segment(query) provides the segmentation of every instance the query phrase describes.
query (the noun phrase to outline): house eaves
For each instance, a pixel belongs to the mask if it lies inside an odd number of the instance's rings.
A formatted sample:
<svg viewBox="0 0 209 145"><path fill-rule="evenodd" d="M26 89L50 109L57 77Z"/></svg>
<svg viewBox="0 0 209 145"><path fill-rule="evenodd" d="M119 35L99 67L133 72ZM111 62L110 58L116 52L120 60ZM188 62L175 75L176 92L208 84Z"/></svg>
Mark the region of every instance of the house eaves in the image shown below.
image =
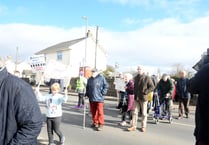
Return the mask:
<svg viewBox="0 0 209 145"><path fill-rule="evenodd" d="M76 39L60 43L57 44L49 47L40 51L34 54L37 54L35 55L42 54L47 54L56 52L61 51L69 50L70 49L69 47L77 43L78 43L83 40L87 38L85 37L77 39Z"/></svg>

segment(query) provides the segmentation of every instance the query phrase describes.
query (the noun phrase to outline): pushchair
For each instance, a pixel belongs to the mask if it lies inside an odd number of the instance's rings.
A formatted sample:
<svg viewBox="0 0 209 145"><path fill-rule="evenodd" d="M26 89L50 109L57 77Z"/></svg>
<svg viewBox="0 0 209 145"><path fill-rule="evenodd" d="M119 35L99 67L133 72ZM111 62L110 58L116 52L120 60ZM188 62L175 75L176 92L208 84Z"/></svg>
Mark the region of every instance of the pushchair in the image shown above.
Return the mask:
<svg viewBox="0 0 209 145"><path fill-rule="evenodd" d="M153 96L155 97L154 101L156 102L154 102L155 104L153 118L153 119L157 125L159 122L159 120L168 120L171 125L172 121L172 117L167 108L166 102L165 99L163 100L161 104L160 103L160 96L158 95Z"/></svg>

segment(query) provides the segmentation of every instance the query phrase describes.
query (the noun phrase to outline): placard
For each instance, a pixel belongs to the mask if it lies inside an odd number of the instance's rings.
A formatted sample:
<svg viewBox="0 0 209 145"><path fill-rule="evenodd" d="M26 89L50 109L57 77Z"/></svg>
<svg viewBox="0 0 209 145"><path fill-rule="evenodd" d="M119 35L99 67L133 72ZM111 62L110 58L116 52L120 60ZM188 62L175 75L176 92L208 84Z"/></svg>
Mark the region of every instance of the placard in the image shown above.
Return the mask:
<svg viewBox="0 0 209 145"><path fill-rule="evenodd" d="M124 79L120 78L115 78L114 85L115 83L115 89L119 91L124 91L125 93L125 87L126 85Z"/></svg>
<svg viewBox="0 0 209 145"><path fill-rule="evenodd" d="M34 55L29 57L29 63L31 67L34 72L44 72L46 65L45 57L42 53L42 55Z"/></svg>

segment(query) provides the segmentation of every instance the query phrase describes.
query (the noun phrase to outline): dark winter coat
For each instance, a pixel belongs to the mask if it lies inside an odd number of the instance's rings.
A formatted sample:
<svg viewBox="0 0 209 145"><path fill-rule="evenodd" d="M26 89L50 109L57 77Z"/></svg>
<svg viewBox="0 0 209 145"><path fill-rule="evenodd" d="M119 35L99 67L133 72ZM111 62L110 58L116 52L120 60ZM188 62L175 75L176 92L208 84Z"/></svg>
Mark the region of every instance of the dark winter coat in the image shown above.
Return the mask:
<svg viewBox="0 0 209 145"><path fill-rule="evenodd" d="M194 134L198 142L198 140L200 140L206 144L208 145L209 143L209 64L207 64L197 72L197 73L189 82L189 91L193 94L197 94L199 95L196 108L195 119L195 130Z"/></svg>
<svg viewBox="0 0 209 145"><path fill-rule="evenodd" d="M102 75L98 74L94 79L94 77L90 77L87 82L86 90L86 94L85 94L89 99L90 102L104 102L104 96L107 92L108 88L108 84L106 80Z"/></svg>
<svg viewBox="0 0 209 145"><path fill-rule="evenodd" d="M135 81L131 80L126 84L126 91L127 95L133 95L134 93L134 82Z"/></svg>
<svg viewBox="0 0 209 145"><path fill-rule="evenodd" d="M147 101L148 99L148 93L152 92L154 90L154 86L152 81L150 77L144 74L142 75L137 75L134 79L134 94L135 100Z"/></svg>
<svg viewBox="0 0 209 145"><path fill-rule="evenodd" d="M188 90L188 84L189 80L186 78L181 78L177 80L176 89L177 96L180 98L186 99L191 97L191 96Z"/></svg>
<svg viewBox="0 0 209 145"><path fill-rule="evenodd" d="M170 94L169 98L167 99L172 99L172 97L174 86L171 80L169 79L166 80L168 81L164 81L161 79L157 85L156 89L157 91L158 93L159 91L160 100L161 100L165 99L166 95L166 94Z"/></svg>
<svg viewBox="0 0 209 145"><path fill-rule="evenodd" d="M4 69L0 71L0 144L3 145L37 145L37 136L39 135L42 125L42 116L35 96L31 87L24 81L12 75L7 72L6 68L4 68Z"/></svg>

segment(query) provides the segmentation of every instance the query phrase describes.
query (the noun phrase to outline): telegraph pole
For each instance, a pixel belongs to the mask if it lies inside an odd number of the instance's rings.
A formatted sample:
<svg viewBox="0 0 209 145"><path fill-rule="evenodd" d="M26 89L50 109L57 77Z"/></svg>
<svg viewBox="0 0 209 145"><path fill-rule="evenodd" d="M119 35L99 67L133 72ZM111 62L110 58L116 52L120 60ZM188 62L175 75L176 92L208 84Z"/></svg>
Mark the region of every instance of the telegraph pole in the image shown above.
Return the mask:
<svg viewBox="0 0 209 145"><path fill-rule="evenodd" d="M95 44L96 42L95 49L95 68L97 68L97 53L98 39L98 31L99 27L97 25L96 30L96 40Z"/></svg>
<svg viewBox="0 0 209 145"><path fill-rule="evenodd" d="M84 64L85 62L84 67L86 66L87 56L87 40L88 34L87 36L88 32L88 29L87 31L88 27L88 17L86 16L82 16L82 19L86 20L85 21L85 49L84 62Z"/></svg>
<svg viewBox="0 0 209 145"><path fill-rule="evenodd" d="M84 16L81 18L85 20L85 54L84 59L83 72L85 77L86 71L85 71L87 60L87 42L88 34L87 36L88 22L88 17L86 16ZM84 108L83 123L83 129L87 128L86 127L86 104L84 99Z"/></svg>

